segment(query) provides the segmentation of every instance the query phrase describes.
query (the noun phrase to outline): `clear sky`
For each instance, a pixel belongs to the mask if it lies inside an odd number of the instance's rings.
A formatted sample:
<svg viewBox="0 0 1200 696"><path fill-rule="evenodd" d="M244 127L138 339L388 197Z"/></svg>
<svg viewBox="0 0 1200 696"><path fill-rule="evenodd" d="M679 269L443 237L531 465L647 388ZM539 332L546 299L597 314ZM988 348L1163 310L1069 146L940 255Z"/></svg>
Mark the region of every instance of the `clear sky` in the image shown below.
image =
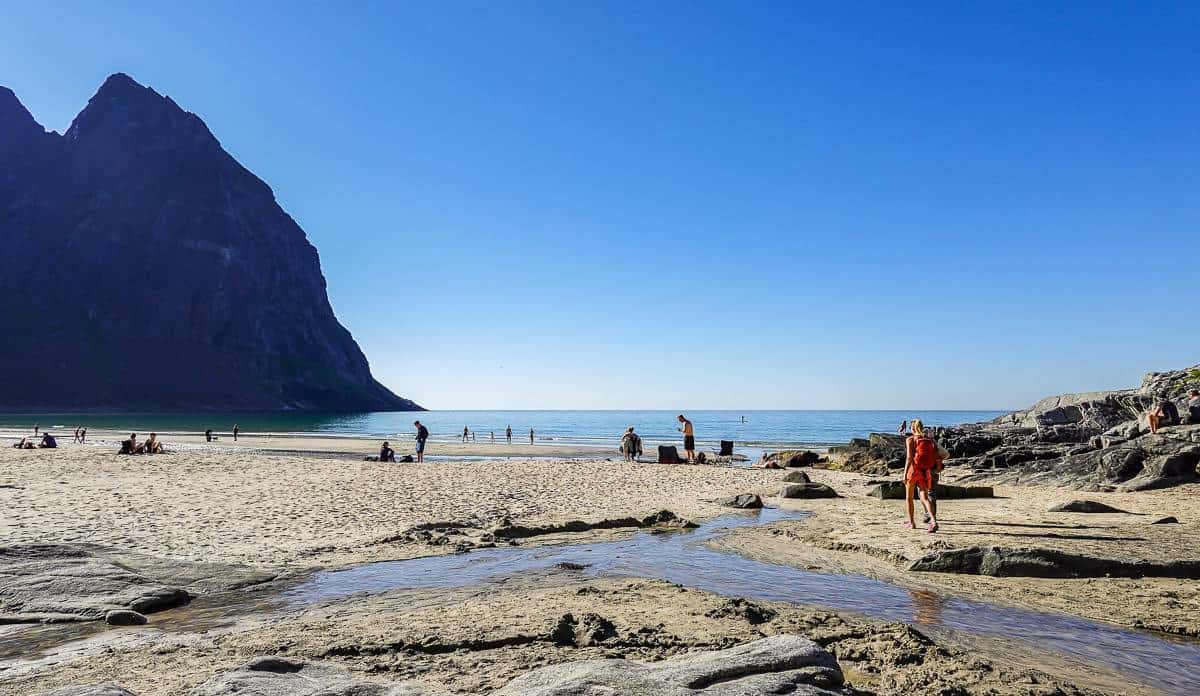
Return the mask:
<svg viewBox="0 0 1200 696"><path fill-rule="evenodd" d="M232 154L267 182L319 249L334 309L368 355L376 376L399 393L432 408L996 408L1022 406L1050 393L1130 386L1147 370L1200 363L1200 11L1194 3L516 2L358 3L5 3L0 29L0 75L46 128L63 131L109 72L124 71L200 115Z"/></svg>

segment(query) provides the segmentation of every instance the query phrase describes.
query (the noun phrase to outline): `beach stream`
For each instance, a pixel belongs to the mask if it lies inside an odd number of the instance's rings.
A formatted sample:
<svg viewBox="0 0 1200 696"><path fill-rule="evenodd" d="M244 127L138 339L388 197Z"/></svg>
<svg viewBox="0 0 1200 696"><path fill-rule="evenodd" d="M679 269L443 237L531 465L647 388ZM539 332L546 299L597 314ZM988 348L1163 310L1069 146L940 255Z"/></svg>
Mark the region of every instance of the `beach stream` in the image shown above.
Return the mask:
<svg viewBox="0 0 1200 696"><path fill-rule="evenodd" d="M805 513L770 508L723 516L691 530L641 530L625 539L584 544L501 547L405 560L378 562L339 570L319 571L268 596L214 603L201 599L190 606L155 615L152 627L162 631L196 631L254 617L359 595L398 590L443 589L492 585L518 575L567 569L587 577L627 577L660 579L717 594L819 607L882 620L907 623L934 637L948 637L993 653L1011 652L1033 662L1053 662L1079 675L1080 681L1113 690L1127 680L1167 694L1200 694L1200 641L1115 626L1063 614L1046 613L912 589L859 575L827 573L765 562L710 548L706 543L735 528L801 518ZM54 641L46 630L0 635L0 651L5 657L63 650L63 633ZM103 631L101 626L82 625L72 630L74 639Z"/></svg>

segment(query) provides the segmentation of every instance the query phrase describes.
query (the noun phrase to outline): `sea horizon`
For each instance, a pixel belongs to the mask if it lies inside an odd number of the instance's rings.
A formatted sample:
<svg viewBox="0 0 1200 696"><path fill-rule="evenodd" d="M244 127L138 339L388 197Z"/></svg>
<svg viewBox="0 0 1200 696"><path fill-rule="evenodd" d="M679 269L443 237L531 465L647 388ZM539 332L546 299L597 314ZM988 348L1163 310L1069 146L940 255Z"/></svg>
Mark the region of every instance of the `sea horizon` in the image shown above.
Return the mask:
<svg viewBox="0 0 1200 696"><path fill-rule="evenodd" d="M821 447L839 444L876 432L895 432L901 422L916 417L933 426L946 426L990 420L1008 411L996 409L671 409L458 409L454 410L388 411L345 413L319 412L249 412L241 411L130 413L0 413L0 429L19 430L38 424L41 430L58 430L68 432L81 425L94 430L153 429L161 433L229 432L236 423L244 434L260 433L357 437L410 437L413 421L420 420L429 428L433 441L461 440L464 426L477 442L504 441L506 428L512 427L514 441L526 441L532 426L537 442L604 446L619 438L625 428L632 425L648 444L678 440L676 415L683 413L694 422L698 442L709 443L732 439L741 446L760 447L805 446Z"/></svg>

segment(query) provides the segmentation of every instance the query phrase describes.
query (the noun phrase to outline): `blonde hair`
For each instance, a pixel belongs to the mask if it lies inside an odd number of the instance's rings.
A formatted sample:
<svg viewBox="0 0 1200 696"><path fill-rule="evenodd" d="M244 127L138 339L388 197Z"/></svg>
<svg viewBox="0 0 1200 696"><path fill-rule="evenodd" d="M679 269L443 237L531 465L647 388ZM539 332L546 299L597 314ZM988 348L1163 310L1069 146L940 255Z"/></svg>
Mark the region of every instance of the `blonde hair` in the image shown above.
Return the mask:
<svg viewBox="0 0 1200 696"><path fill-rule="evenodd" d="M915 418L910 421L911 428L914 435L919 437L924 435L924 427L922 421Z"/></svg>

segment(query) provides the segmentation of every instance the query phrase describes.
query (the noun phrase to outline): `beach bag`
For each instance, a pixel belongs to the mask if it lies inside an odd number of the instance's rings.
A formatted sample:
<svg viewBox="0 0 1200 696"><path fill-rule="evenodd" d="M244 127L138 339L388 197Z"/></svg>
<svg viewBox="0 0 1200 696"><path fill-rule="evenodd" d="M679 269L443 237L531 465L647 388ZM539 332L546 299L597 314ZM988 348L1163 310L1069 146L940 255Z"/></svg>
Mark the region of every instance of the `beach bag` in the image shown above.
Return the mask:
<svg viewBox="0 0 1200 696"><path fill-rule="evenodd" d="M937 468L940 461L937 444L931 437L918 437L915 442L913 462L916 469L924 471L931 471Z"/></svg>
<svg viewBox="0 0 1200 696"><path fill-rule="evenodd" d="M679 464L683 462L679 457L677 448L674 446L658 446L658 463L665 464Z"/></svg>

